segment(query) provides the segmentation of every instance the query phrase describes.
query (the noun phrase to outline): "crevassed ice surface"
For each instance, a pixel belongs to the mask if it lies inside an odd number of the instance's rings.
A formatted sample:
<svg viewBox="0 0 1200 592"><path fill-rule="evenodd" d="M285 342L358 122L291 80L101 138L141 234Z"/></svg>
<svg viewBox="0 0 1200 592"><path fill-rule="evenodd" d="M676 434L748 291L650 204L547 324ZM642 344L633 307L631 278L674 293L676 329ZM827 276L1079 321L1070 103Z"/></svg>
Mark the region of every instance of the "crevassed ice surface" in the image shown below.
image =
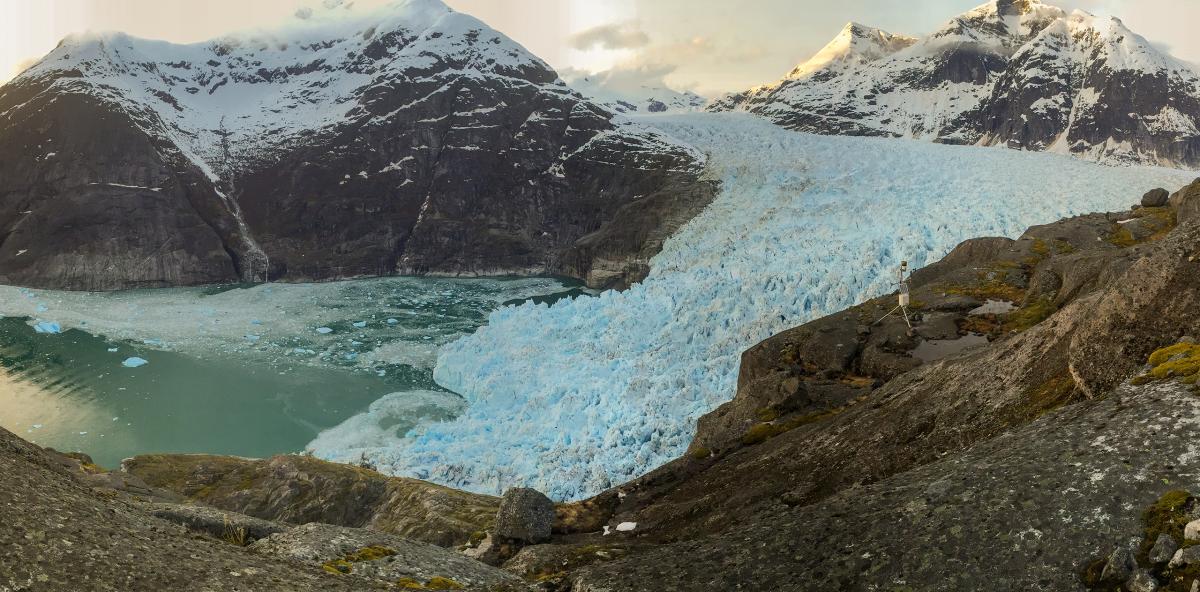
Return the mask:
<svg viewBox="0 0 1200 592"><path fill-rule="evenodd" d="M1179 188L1192 176L1180 171L1150 168L1110 168L1057 155L989 148L955 147L903 140L816 136L790 132L749 116L698 114L648 118L643 120L710 153L711 173L724 184L718 199L663 246L646 281L624 292L537 306L508 307L492 313L485 327L440 349L434 380L466 398L469 406L455 420L418 427L408 437L380 439L376 429L356 437L364 424L388 421L386 404L353 421L353 428L327 431L310 446L320 456L339 460L369 458L382 469L492 494L517 484L536 487L559 499L580 498L628 480L684 453L698 417L733 396L741 351L773 334L887 291L897 263L904 258L919 267L940 257L965 238L990 235L1017 236L1028 226L1079 213L1126 208L1152 187Z"/></svg>

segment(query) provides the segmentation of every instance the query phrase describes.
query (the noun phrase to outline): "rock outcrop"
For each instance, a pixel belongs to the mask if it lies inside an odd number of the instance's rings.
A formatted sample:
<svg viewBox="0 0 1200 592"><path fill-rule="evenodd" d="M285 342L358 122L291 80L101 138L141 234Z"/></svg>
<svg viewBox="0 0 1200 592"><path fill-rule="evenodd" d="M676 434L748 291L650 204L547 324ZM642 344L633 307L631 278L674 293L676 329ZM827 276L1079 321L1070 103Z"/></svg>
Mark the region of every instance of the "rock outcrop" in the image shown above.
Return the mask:
<svg viewBox="0 0 1200 592"><path fill-rule="evenodd" d="M214 538L200 538L182 526L152 516L137 502L106 488L94 488L57 455L26 442L0 428L0 523L0 589L45 592L106 590L135 592L243 590L282 591L338 591L388 589L372 582L351 583L316 568L304 568L292 562L250 554L245 549Z"/></svg>
<svg viewBox="0 0 1200 592"><path fill-rule="evenodd" d="M123 462L122 472L140 478L153 487L169 490L197 503L266 520L292 524L315 522L355 528L367 528L445 547L461 545L493 525L499 505L498 498L463 492L413 479L388 477L369 469L332 463L305 456L285 455L262 460L206 455L143 455Z"/></svg>
<svg viewBox="0 0 1200 592"><path fill-rule="evenodd" d="M149 485L129 473L103 471L82 454L62 454L30 444L0 429L0 518L6 526L0 534L0 589L57 592L103 590L139 591L310 590L481 590L514 592L528 589L519 577L434 544L377 530L309 522L302 525L266 520L200 503L182 501L180 494ZM277 469L279 504L290 507L283 515L294 518L319 506L329 512L336 502L318 501L324 496L341 496L346 507L369 495L365 480L350 476L359 469L347 467L342 471L311 463L305 468L321 475L311 480ZM408 501L420 508L398 507L397 514L423 515L428 525L434 512L454 509L429 501L438 497L431 489L423 491L410 487ZM383 525L416 532L428 539L446 538L446 532L402 521ZM207 498L216 499L226 487L211 481ZM267 482L244 483L242 492L252 497L251 486L268 487ZM312 485L341 480L346 490ZM231 467L208 462L207 471ZM189 491L187 484L170 482L182 491Z"/></svg>
<svg viewBox="0 0 1200 592"><path fill-rule="evenodd" d="M704 155L651 129L615 121L611 113L571 90L549 66L503 35L435 0L410 0L362 14L340 2L329 21L321 13L278 33L226 38L179 47L117 34L70 36L40 62L0 89L0 282L50 288L99 290L240 281L317 280L400 273L458 275L559 273L583 278L597 288L626 286L644 277L646 263L667 236L711 201L715 186L701 178Z"/></svg>
<svg viewBox="0 0 1200 592"><path fill-rule="evenodd" d="M524 588L523 582L515 576L443 548L378 532L312 523L269 536L252 544L249 550L261 555L316 565L325 571L352 577L397 585L401 589L446 590L491 590L504 587L515 590Z"/></svg>

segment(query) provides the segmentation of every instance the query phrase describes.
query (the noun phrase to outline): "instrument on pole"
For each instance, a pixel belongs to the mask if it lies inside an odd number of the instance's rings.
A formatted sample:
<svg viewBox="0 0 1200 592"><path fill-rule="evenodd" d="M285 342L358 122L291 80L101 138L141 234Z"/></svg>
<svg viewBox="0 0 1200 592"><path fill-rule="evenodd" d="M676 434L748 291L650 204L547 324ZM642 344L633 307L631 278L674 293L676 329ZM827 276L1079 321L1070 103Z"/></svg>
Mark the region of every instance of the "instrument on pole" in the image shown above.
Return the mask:
<svg viewBox="0 0 1200 592"><path fill-rule="evenodd" d="M900 312L911 332L913 328L907 309L911 301L910 290L906 276L908 272L908 263L906 260L901 262L898 272L898 306L873 323L872 326L876 325L895 313Z"/></svg>

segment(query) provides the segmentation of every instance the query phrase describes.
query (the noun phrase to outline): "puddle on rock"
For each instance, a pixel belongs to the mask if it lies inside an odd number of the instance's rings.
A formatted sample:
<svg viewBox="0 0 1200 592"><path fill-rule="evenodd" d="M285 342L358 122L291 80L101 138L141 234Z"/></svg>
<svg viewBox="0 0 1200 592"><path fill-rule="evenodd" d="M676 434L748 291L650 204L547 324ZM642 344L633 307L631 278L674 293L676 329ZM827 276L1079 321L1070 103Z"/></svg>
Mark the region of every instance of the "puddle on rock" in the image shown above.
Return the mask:
<svg viewBox="0 0 1200 592"><path fill-rule="evenodd" d="M1018 307L1010 302L1002 300L987 300L983 305L971 310L968 314L972 316L977 316L991 314L1007 314L1016 310Z"/></svg>
<svg viewBox="0 0 1200 592"><path fill-rule="evenodd" d="M912 356L921 360L926 363L933 362L974 347L987 344L988 340L986 336L978 334L969 334L958 339L942 340L924 340L911 352Z"/></svg>

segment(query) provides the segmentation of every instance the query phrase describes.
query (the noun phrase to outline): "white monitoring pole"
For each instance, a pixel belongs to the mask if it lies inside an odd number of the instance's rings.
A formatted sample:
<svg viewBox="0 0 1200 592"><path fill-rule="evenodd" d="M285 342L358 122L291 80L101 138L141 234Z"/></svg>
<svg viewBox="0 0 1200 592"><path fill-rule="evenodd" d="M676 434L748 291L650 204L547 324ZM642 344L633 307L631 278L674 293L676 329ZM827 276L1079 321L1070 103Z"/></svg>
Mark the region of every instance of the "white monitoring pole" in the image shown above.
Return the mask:
<svg viewBox="0 0 1200 592"><path fill-rule="evenodd" d="M886 314L871 325L873 326L878 324L888 317L897 312L901 313L910 331L913 329L908 313L907 309L911 302L910 291L906 277L908 269L908 261L902 261L898 271L898 285L899 289L898 306Z"/></svg>

